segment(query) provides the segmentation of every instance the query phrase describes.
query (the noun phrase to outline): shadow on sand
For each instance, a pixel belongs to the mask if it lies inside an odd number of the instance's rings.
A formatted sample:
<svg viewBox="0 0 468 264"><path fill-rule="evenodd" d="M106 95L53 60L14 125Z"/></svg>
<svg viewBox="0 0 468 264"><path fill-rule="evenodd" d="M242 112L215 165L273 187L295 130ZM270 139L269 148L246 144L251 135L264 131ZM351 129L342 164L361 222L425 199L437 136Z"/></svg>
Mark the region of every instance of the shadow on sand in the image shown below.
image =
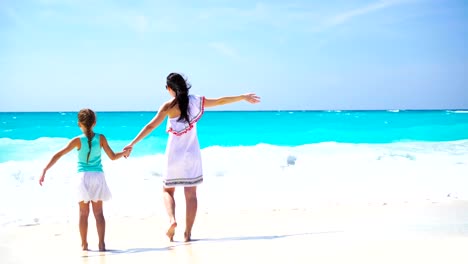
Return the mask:
<svg viewBox="0 0 468 264"><path fill-rule="evenodd" d="M315 235L328 234L344 232L345 231L324 231L322 232L312 232L304 233L290 234L282 235L260 236L249 236L229 237L215 238L195 239L189 242L183 243L186 244L202 242L220 242L239 241L260 240L269 240L301 236L308 236Z"/></svg>
<svg viewBox="0 0 468 264"><path fill-rule="evenodd" d="M155 248L133 248L120 250L114 249L109 249L104 252L95 251L91 250L87 252L99 252L99 255L82 255L83 258L97 257L101 256L119 254L130 254L150 252L156 252L169 251L174 249L177 247L185 246L194 244L207 243L229 242L232 241L242 241L265 240L270 240L286 238L290 237L307 236L340 233L345 231L324 231L322 232L313 232L292 234L280 235L254 236L225 237L215 238L206 238L194 239L190 242L174 241L174 245L169 246L165 247Z"/></svg>

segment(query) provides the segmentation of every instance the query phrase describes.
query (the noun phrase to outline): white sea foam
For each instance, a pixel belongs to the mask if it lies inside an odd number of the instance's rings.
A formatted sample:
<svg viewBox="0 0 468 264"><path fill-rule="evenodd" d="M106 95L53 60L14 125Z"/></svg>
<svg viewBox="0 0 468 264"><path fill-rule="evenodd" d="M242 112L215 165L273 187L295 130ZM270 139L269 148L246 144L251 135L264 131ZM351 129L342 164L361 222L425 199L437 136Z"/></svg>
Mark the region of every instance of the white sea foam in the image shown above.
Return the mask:
<svg viewBox="0 0 468 264"><path fill-rule="evenodd" d="M468 140L447 142L413 142L382 144L347 144L331 142L293 147L284 147L262 144L251 147L224 147L214 146L202 150L205 182L199 187L199 210L215 210L265 208L305 208L349 203L374 204L432 201L436 202L446 199L468 199ZM38 179L51 154L47 153L33 160L0 162L0 224L27 224L51 221L76 221L77 202L74 197L73 178L76 164L74 155L66 155L48 172L44 187L39 186ZM111 161L103 157L106 178L114 198L105 205L106 216L130 216L165 215L161 199L161 173L165 157L161 154ZM183 190L177 190L175 198L183 204ZM295 164L288 164L288 157L295 157ZM179 206L179 211L185 206Z"/></svg>
<svg viewBox="0 0 468 264"><path fill-rule="evenodd" d="M468 114L468 110L449 110L446 112L450 113L463 114Z"/></svg>

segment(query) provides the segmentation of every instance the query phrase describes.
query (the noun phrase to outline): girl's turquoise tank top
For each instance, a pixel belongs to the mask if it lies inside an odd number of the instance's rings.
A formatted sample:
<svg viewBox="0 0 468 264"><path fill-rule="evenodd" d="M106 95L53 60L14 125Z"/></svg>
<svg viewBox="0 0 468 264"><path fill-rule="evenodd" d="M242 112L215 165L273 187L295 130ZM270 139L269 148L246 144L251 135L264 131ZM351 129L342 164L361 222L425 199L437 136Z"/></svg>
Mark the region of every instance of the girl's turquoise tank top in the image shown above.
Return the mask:
<svg viewBox="0 0 468 264"><path fill-rule="evenodd" d="M91 171L96 172L103 172L101 161L101 153L100 138L100 134L95 133L91 141L91 149L88 162L87 157L89 150L88 139L86 135L80 136L81 143L81 147L78 151L78 172L87 172Z"/></svg>

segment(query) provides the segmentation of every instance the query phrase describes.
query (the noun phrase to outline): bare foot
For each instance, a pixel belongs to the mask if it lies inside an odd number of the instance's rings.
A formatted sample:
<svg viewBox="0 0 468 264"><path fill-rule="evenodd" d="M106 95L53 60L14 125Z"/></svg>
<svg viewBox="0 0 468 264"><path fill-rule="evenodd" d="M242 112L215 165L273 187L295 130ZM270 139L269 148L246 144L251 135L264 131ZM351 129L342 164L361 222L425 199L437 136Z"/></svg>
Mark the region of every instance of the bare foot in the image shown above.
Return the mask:
<svg viewBox="0 0 468 264"><path fill-rule="evenodd" d="M99 251L104 252L102 251L106 251L105 244L106 243L99 243L98 248L99 246Z"/></svg>
<svg viewBox="0 0 468 264"><path fill-rule="evenodd" d="M82 250L84 251L88 251L88 243L82 243Z"/></svg>
<svg viewBox="0 0 468 264"><path fill-rule="evenodd" d="M175 222L173 222L168 229L166 233L166 234L170 240L170 242L171 242L175 241L173 239L175 231L176 226L177 228L177 223Z"/></svg>
<svg viewBox="0 0 468 264"><path fill-rule="evenodd" d="M191 233L189 233L185 232L184 235L184 242L188 242L191 241Z"/></svg>

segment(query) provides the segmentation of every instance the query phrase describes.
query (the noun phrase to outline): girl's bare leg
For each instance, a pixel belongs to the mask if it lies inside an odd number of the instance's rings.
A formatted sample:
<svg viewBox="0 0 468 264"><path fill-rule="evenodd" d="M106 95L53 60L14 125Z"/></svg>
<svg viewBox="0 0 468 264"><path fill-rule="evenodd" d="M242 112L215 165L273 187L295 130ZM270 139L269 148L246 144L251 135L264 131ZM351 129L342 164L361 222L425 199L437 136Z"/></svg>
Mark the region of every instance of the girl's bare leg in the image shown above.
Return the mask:
<svg viewBox="0 0 468 264"><path fill-rule="evenodd" d="M80 202L79 203L79 227L81 239L82 243L81 243L83 251L84 250L88 250L87 235L88 227L89 207L89 203L86 203L82 201Z"/></svg>
<svg viewBox="0 0 468 264"><path fill-rule="evenodd" d="M166 234L172 243L177 224L175 214L175 201L174 196L175 188L163 188L163 198L165 207L169 218L170 224Z"/></svg>
<svg viewBox="0 0 468 264"><path fill-rule="evenodd" d="M104 251L106 250L105 243L105 224L106 226L105 219L103 213L103 202L101 201L94 202L93 200L92 205L93 213L96 220L96 225L98 234L99 242L98 247L99 245L99 251Z"/></svg>
<svg viewBox="0 0 468 264"><path fill-rule="evenodd" d="M195 219L197 211L197 201L196 186L192 187L185 187L184 190L186 202L186 227L184 235L184 241L187 242L191 240L191 232Z"/></svg>

